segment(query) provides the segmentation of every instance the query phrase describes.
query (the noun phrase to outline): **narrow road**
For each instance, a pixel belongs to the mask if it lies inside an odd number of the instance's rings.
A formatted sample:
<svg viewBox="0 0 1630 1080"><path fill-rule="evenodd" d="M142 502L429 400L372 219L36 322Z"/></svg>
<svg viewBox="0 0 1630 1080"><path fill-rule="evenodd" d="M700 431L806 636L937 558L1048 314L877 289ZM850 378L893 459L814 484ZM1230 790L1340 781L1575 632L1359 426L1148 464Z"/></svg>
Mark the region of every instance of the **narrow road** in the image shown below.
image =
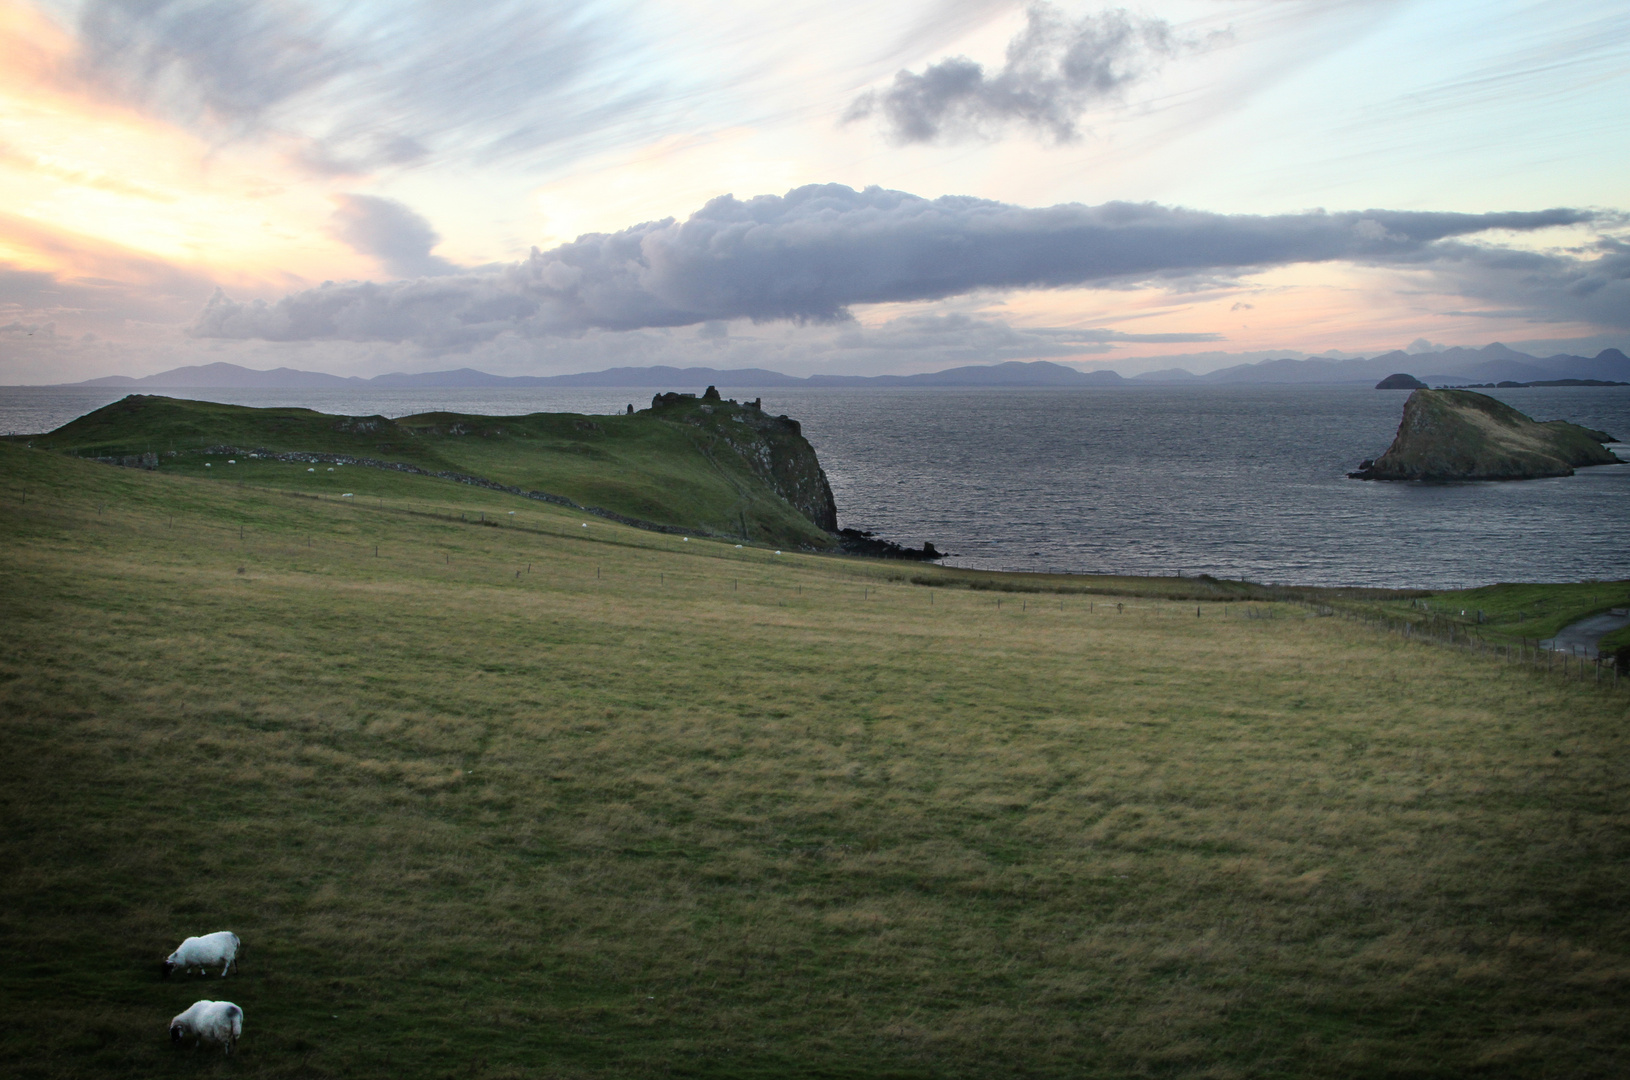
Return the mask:
<svg viewBox="0 0 1630 1080"><path fill-rule="evenodd" d="M1626 609L1615 609L1614 613L1595 615L1565 627L1553 638L1541 642L1541 647L1577 655L1596 656L1599 642L1603 636L1630 624L1630 614L1622 613Z"/></svg>

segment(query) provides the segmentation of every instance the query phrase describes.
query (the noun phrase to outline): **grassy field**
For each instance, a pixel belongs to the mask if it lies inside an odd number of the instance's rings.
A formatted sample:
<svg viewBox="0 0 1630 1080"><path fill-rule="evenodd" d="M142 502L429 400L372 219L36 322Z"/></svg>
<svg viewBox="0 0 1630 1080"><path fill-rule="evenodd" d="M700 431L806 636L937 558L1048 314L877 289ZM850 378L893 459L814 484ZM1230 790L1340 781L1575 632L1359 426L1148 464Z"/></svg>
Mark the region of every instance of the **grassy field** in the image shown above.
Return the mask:
<svg viewBox="0 0 1630 1080"><path fill-rule="evenodd" d="M1261 599L1195 600L1193 580L1002 579L644 533L462 484L381 473L373 501L115 468L0 444L0 933L1 1067L8 1076L791 1077L1617 1077L1630 1073L1630 698ZM247 1014L238 1057L170 1049L167 1018L201 996L235 1000ZM229 928L246 942L239 975L160 980L159 961L186 935Z"/></svg>
<svg viewBox="0 0 1630 1080"><path fill-rule="evenodd" d="M1347 596L1331 602L1363 614L1412 623L1421 628L1440 633L1451 627L1460 635L1471 635L1493 644L1542 641L1583 618L1630 606L1630 581L1589 581L1570 583L1505 583L1449 592L1387 597ZM1604 638L1600 644L1605 652L1620 644L1630 644L1630 630L1622 630Z"/></svg>

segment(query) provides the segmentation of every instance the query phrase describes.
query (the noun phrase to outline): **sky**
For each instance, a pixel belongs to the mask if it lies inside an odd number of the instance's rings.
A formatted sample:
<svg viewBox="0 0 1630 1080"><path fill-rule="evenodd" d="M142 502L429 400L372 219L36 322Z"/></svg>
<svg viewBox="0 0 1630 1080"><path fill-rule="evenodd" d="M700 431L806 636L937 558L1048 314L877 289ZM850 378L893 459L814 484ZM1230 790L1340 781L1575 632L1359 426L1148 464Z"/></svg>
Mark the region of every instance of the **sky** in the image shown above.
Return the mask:
<svg viewBox="0 0 1630 1080"><path fill-rule="evenodd" d="M553 374L652 364L844 374L910 373L966 364L1039 359L1127 373L1181 365L1197 372L1269 356L1350 356L1502 342L1540 355L1630 347L1630 8L1620 0L1175 0L1135 5L954 0L707 2L668 0L308 3L303 0L0 0L0 384L52 383L220 361L361 375L471 367L499 374Z"/></svg>

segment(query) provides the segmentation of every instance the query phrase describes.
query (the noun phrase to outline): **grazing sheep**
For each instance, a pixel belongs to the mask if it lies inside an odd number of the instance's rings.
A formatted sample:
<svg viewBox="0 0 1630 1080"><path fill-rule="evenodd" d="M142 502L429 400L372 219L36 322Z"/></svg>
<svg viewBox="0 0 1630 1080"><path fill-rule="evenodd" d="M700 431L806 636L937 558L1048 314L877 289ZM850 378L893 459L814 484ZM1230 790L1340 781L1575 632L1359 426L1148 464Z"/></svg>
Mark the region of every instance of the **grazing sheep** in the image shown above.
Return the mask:
<svg viewBox="0 0 1630 1080"><path fill-rule="evenodd" d="M241 1034L243 1010L233 1002L200 1000L172 1019L169 1029L171 1042L176 1045L190 1038L196 1043L213 1043L222 1045L227 1055L233 1051Z"/></svg>
<svg viewBox="0 0 1630 1080"><path fill-rule="evenodd" d="M226 975L228 970L237 966L237 955L241 945L240 939L231 931L221 931L202 936L189 937L164 961L163 974L167 979L173 969L180 967L185 972L195 966L203 970L217 963L222 965L222 978Z"/></svg>

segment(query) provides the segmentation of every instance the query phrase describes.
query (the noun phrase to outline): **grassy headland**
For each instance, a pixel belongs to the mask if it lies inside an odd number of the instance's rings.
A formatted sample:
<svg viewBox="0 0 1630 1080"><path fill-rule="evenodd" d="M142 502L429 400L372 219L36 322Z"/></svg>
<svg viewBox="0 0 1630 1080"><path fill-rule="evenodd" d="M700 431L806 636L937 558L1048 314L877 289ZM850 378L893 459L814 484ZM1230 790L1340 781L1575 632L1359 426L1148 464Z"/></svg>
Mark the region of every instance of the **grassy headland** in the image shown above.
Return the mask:
<svg viewBox="0 0 1630 1080"><path fill-rule="evenodd" d="M228 483L181 469L125 470L0 443L0 937L8 1021L0 1035L0 1067L22 1078L152 1075L481 1077L1622 1076L1630 1065L1630 799L1625 698L1262 599L1191 579L1014 578L771 551L627 528L522 497L375 468L293 475L275 492L242 461ZM229 1062L168 1047L166 1020L197 997L234 999L247 1012L240 1056ZM184 935L228 927L245 939L240 975L161 982L158 962Z"/></svg>
<svg viewBox="0 0 1630 1080"><path fill-rule="evenodd" d="M342 488L364 497L419 490L393 481L392 470L340 465L336 476L327 458L391 464L561 497L584 506L661 526L791 547L830 548L836 525L824 476L795 424L730 401L683 399L628 415L537 414L503 417L432 413L400 418L335 416L299 408L267 409L133 394L44 435L26 441L37 447L89 457L148 459L159 471L201 476L226 467L241 482L319 492Z"/></svg>

